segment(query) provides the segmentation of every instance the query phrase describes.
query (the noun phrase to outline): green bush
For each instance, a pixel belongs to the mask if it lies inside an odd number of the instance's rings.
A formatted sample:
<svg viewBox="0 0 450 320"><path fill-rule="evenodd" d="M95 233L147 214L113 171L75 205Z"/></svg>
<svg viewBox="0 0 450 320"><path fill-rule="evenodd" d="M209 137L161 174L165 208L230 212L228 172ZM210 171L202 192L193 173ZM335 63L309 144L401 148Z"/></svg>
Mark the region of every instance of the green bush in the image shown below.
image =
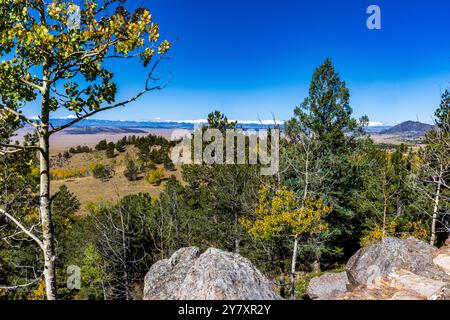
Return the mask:
<svg viewBox="0 0 450 320"><path fill-rule="evenodd" d="M108 144L106 140L101 140L95 147L96 150L99 151L106 150L108 148Z"/></svg>
<svg viewBox="0 0 450 320"><path fill-rule="evenodd" d="M78 145L77 147L73 147L69 149L69 152L72 154L85 153L89 153L93 150L88 147L89 146L84 146Z"/></svg>
<svg viewBox="0 0 450 320"><path fill-rule="evenodd" d="M91 172L94 178L99 179L106 179L110 177L110 172L103 164L95 163L90 165Z"/></svg>
<svg viewBox="0 0 450 320"><path fill-rule="evenodd" d="M164 169L162 168L156 168L156 169L149 171L146 177L146 181L151 184L159 185L166 174Z"/></svg>

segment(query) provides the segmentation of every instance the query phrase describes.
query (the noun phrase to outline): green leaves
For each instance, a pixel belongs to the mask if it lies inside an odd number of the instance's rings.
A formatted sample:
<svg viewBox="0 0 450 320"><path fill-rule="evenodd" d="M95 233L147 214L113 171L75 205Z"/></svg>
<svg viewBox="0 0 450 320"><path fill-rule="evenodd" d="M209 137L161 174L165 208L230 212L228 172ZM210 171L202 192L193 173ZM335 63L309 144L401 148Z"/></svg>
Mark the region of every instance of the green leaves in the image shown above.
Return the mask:
<svg viewBox="0 0 450 320"><path fill-rule="evenodd" d="M48 109L55 112L60 106L77 113L96 110L115 101L118 88L113 81L113 73L107 69L106 64L107 59L138 59L145 68L159 55L165 55L170 48L170 42L166 40L159 40L159 26L152 18L150 11L145 8L138 8L131 11L126 9L126 1L119 0L104 2L89 0L77 3L60 0L54 0L47 4L41 1L32 2L23 0L1 0L0 5L0 52L4 61L0 68L0 96L3 104L15 110L20 109L25 101L37 100L36 88L29 84L43 85L45 77L48 91L52 85ZM70 7L79 4L81 17L79 29L69 29L67 23ZM18 80L27 77L28 85ZM58 92L63 87L65 92Z"/></svg>
<svg viewBox="0 0 450 320"><path fill-rule="evenodd" d="M37 94L35 89L29 85L20 80L24 79L30 83L37 83L36 79L31 77L22 64L15 59L12 59L8 61L3 61L0 65L0 123L13 122L19 122L20 120L17 114L13 113L16 111L27 102L32 101L36 98Z"/></svg>
<svg viewBox="0 0 450 320"><path fill-rule="evenodd" d="M443 129L444 129L445 126L448 132L450 129L450 94L449 89L445 90L441 97L441 102L439 107L436 111L435 113L437 125Z"/></svg>

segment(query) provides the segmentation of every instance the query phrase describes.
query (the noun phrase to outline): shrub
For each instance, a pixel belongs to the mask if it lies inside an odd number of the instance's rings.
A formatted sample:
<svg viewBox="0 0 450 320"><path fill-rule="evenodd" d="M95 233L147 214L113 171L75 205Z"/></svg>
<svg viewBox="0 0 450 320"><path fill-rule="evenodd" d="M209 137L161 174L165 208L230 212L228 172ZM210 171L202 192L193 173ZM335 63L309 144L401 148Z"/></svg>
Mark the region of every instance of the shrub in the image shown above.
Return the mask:
<svg viewBox="0 0 450 320"><path fill-rule="evenodd" d="M107 150L108 146L108 144L106 140L101 140L95 147L96 150L99 151Z"/></svg>
<svg viewBox="0 0 450 320"><path fill-rule="evenodd" d="M173 171L175 170L175 166L171 159L167 156L166 157L164 160L164 167L166 170Z"/></svg>
<svg viewBox="0 0 450 320"><path fill-rule="evenodd" d="M110 177L110 172L103 164L95 163L93 164L91 164L90 169L92 174L94 178L99 179L106 179Z"/></svg>
<svg viewBox="0 0 450 320"><path fill-rule="evenodd" d="M78 146L70 148L69 151L69 152L73 154L82 153L89 153L93 150L88 147L89 146L84 146L78 145Z"/></svg>
<svg viewBox="0 0 450 320"><path fill-rule="evenodd" d="M56 180L63 180L76 177L81 177L89 175L89 169L86 167L80 167L82 168L67 169L63 168L59 168L51 169L50 173L51 179Z"/></svg>
<svg viewBox="0 0 450 320"><path fill-rule="evenodd" d="M157 164L161 164L164 162L165 154L164 149L161 148L157 149L153 148L155 149L152 149L149 155L150 160L155 163Z"/></svg>
<svg viewBox="0 0 450 320"><path fill-rule="evenodd" d="M146 177L146 181L149 183L153 184L158 185L162 182L161 181L165 176L165 170L162 168L156 168L156 169L149 171Z"/></svg>

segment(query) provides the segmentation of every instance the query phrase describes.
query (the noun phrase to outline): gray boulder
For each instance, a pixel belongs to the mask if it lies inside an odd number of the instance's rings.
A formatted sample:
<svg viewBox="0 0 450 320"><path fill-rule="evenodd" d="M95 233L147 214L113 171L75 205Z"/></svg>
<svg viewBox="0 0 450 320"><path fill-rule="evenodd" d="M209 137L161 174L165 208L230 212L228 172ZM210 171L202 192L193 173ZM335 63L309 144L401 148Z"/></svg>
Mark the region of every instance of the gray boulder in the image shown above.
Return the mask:
<svg viewBox="0 0 450 320"><path fill-rule="evenodd" d="M327 273L321 276L313 278L309 283L307 290L307 293L310 298L316 300L337 300L341 299L344 294L347 293L349 284L347 275L345 271L338 273Z"/></svg>
<svg viewBox="0 0 450 320"><path fill-rule="evenodd" d="M269 280L262 275L260 271L253 266L250 261L237 254L211 248L200 254L198 248L194 247L178 249L170 258L158 261L149 270L144 281L144 300L151 300L268 300L280 299L279 295L275 293Z"/></svg>
<svg viewBox="0 0 450 320"><path fill-rule="evenodd" d="M441 280L448 281L448 275L441 269L433 263L433 257L434 247L413 237L406 239L390 238L386 238L379 242L360 249L356 254L351 257L347 264L347 275L352 288L370 283L376 278L388 276L396 270L403 269L420 276L436 280Z"/></svg>
<svg viewBox="0 0 450 320"><path fill-rule="evenodd" d="M361 249L348 260L346 274L326 274L311 280L307 292L310 298L315 299L372 300L450 300L450 247L446 246L438 249L424 242L414 238L402 239L390 238L385 239Z"/></svg>

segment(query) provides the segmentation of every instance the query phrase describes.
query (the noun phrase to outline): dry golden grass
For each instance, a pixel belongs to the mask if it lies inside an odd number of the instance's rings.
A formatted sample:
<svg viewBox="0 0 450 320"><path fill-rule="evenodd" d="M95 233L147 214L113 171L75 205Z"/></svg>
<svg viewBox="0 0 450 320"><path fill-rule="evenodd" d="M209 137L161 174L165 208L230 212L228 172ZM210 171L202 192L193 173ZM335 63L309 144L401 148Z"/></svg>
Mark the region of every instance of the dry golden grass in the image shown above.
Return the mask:
<svg viewBox="0 0 450 320"><path fill-rule="evenodd" d="M414 141L414 139L408 138L403 137L398 135L378 134L375 133L370 135L373 140L376 144L385 144L396 145L405 144L411 146L421 146L421 144Z"/></svg>
<svg viewBox="0 0 450 320"><path fill-rule="evenodd" d="M51 185L53 192L57 192L60 186L66 185L71 192L75 194L82 205L79 214L86 214L86 204L92 202L117 200L125 196L142 192L157 196L164 188L165 180L158 186L152 185L145 181L145 173L140 174L138 181L128 181L123 174L126 164L126 157L136 158L137 149L134 147L128 147L126 152L119 154L114 158L110 159L106 157L104 151L95 151L91 153L78 154L72 155L64 169L73 169L87 167L92 163L100 163L106 166L113 168L114 172L111 178L105 181L95 178L91 176L65 179L66 180L52 180ZM173 175L181 182L181 169L178 167L176 171L168 171L166 178Z"/></svg>

